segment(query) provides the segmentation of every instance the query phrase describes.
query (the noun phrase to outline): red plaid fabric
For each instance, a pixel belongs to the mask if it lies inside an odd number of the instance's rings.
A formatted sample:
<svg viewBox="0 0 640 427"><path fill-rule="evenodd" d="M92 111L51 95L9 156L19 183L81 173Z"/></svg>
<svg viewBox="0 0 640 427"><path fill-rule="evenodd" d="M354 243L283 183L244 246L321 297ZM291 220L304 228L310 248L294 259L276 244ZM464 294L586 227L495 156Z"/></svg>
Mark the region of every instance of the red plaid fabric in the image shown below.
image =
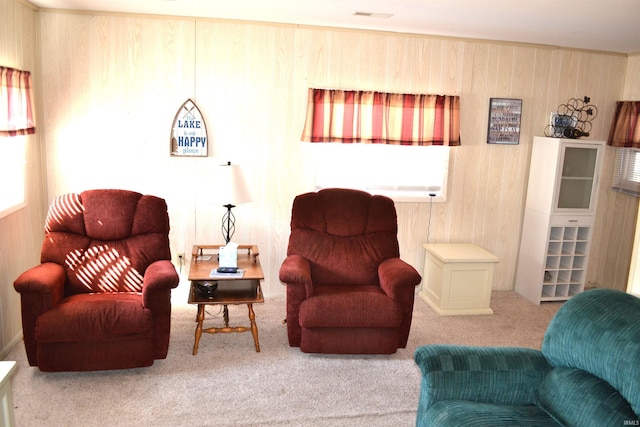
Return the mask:
<svg viewBox="0 0 640 427"><path fill-rule="evenodd" d="M319 89L309 88L307 115L302 140L310 142L377 143L400 145L443 145L456 146L460 145L459 116L460 109L458 96L398 94L368 91L352 91Z"/></svg>
<svg viewBox="0 0 640 427"><path fill-rule="evenodd" d="M635 148L640 148L640 101L618 101L616 105L616 109L608 141L608 145L616 147Z"/></svg>
<svg viewBox="0 0 640 427"><path fill-rule="evenodd" d="M4 67L0 67L0 136L11 136L32 134L35 133L35 119L33 107L33 100L31 76L30 72Z"/></svg>

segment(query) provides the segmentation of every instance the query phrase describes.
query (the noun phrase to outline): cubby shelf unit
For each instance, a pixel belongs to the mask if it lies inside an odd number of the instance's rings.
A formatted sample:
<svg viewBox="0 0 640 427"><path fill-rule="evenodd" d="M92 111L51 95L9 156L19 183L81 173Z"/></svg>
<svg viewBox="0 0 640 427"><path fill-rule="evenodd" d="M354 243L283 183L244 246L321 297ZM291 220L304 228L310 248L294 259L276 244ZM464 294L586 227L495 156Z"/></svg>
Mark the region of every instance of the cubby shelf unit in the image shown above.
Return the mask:
<svg viewBox="0 0 640 427"><path fill-rule="evenodd" d="M601 161L605 143L601 141L580 141L567 139L535 137L533 145L526 203L516 278L515 290L533 302L565 300L583 291L586 280L590 245L592 237Z"/></svg>

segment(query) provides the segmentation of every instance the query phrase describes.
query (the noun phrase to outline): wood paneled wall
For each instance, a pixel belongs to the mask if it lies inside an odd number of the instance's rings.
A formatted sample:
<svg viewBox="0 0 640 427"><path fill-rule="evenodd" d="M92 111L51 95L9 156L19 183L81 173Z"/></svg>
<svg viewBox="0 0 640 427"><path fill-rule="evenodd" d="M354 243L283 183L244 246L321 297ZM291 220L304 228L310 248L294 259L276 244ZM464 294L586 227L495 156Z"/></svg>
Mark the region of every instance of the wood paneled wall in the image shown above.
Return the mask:
<svg viewBox="0 0 640 427"><path fill-rule="evenodd" d="M447 202L433 204L397 203L402 257L422 272L425 242L477 242L500 257L494 280L494 289L513 289L532 138L542 133L550 113L569 98L588 95L599 108L592 139L606 139L616 99L640 97L637 80L640 69L638 57L561 49L550 47L386 33L224 21L63 12L47 10L39 12L23 0L0 0L0 63L33 71L38 109L38 134L28 140L28 207L0 220L0 290L1 346L5 350L20 337L19 299L11 284L18 274L38 261L47 202L60 193L116 186L166 197L170 207L172 252L189 254L192 243L222 242L218 225L224 209L209 200L216 188L211 169L229 160L244 166L254 192L254 202L236 207L238 241L260 245L267 296L284 293L276 274L286 253L291 202L295 195L313 189L310 163L300 139L308 86L461 95L463 146L452 149ZM608 190L614 152L607 149L588 279L594 285L624 289L637 210L637 200ZM209 130L210 154L209 158L174 158L169 156L170 125L177 108L188 98L195 99L205 116ZM486 145L487 110L490 97L511 97L524 99L520 145L514 146Z"/></svg>
<svg viewBox="0 0 640 427"><path fill-rule="evenodd" d="M621 100L631 100L635 101L640 100L640 53L636 53L628 57L624 90ZM632 284L627 289L628 292L632 292L640 295L640 282L639 277L640 269L640 232L637 221L636 223L635 238L634 246L635 254L631 255L636 259L631 261L633 266L629 271L630 276L629 280ZM615 264L611 258L607 264L608 272L612 275L622 272L626 267L623 260L616 260ZM635 201L636 211L638 205L636 197L627 196L625 202L630 204ZM610 238L608 243L614 243ZM636 221L640 219L636 217ZM625 196L620 195L621 198Z"/></svg>
<svg viewBox="0 0 640 427"><path fill-rule="evenodd" d="M46 197L43 177L44 165L42 158L41 134L27 136L26 167L28 172L26 182L26 196L27 206L7 216L0 218L0 359L3 359L10 347L21 339L21 322L20 299L13 287L13 282L20 273L39 262L39 254L43 236L43 222L46 211ZM36 91L40 90L39 51L39 23L38 14L33 6L19 0L0 0L0 65L31 71ZM0 153L12 149L12 138L0 138ZM36 116L38 131L43 124L39 101ZM4 187L12 183L0 183L0 193Z"/></svg>
<svg viewBox="0 0 640 427"><path fill-rule="evenodd" d="M622 100L640 100L640 53L636 53L628 57L624 90Z"/></svg>
<svg viewBox="0 0 640 427"><path fill-rule="evenodd" d="M475 242L500 257L494 280L494 289L513 290L532 138L542 133L551 113L570 98L588 95L599 108L591 139L607 139L615 101L622 96L627 61L626 56L549 47L386 33L239 22L42 11L43 82L49 199L60 193L100 187L122 187L164 196L170 205L172 251L189 253L192 243L222 242L218 225L224 209L209 201L215 189L211 169L225 161L243 164L254 191L254 203L237 206L237 241L258 243L266 276L265 291L268 295L284 293L276 275L286 252L291 202L295 195L312 189L310 166L300 141L308 87L366 89L397 92L456 94L461 96L462 147L452 149L447 202L440 204L397 203L402 257L422 272L425 242ZM589 281L600 286L623 288L635 221L635 202L608 190L613 152L607 149ZM194 99L204 114L209 132L210 154L209 158L169 158L169 132L174 113L186 98ZM523 119L519 146L486 145L489 97L523 98Z"/></svg>
<svg viewBox="0 0 640 427"><path fill-rule="evenodd" d="M590 257L590 267L588 279L600 287L609 287L620 290L626 290L635 229L637 224L638 198L609 190L613 170L613 158L615 154L615 149L607 147L609 158L605 163L604 182L601 182L601 193L599 201L595 240ZM615 100L640 100L640 54L628 56L622 94ZM608 116L605 123L609 131L612 119ZM607 139L609 134L605 134L602 139Z"/></svg>

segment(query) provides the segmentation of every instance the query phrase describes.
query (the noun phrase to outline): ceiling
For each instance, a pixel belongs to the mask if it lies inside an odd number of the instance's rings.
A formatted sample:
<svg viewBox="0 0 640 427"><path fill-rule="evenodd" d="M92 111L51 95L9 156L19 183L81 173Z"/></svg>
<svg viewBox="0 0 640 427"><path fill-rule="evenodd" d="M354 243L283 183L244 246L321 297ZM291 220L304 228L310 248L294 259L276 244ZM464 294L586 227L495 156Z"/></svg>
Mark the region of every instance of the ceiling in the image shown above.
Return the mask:
<svg viewBox="0 0 640 427"><path fill-rule="evenodd" d="M640 0L532 0L525 1L503 0L231 0L29 0L42 8L105 11L230 19L375 30L538 44L623 53L640 53ZM374 16L353 15L357 12L369 13ZM379 15L392 14L389 18Z"/></svg>

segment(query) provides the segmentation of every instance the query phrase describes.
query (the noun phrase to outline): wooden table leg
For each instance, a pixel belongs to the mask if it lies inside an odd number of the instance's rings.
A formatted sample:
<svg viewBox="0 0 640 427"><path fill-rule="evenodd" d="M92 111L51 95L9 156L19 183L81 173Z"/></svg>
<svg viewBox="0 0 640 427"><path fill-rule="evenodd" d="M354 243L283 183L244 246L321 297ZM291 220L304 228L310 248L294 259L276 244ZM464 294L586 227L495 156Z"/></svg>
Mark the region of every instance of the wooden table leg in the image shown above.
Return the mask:
<svg viewBox="0 0 640 427"><path fill-rule="evenodd" d="M205 317L205 304L198 304L197 323L195 333L195 337L193 351L192 355L196 355L197 353L199 343L202 333L204 317Z"/></svg>
<svg viewBox="0 0 640 427"><path fill-rule="evenodd" d="M223 306L223 319L225 327L229 327L229 316L228 307L225 303Z"/></svg>
<svg viewBox="0 0 640 427"><path fill-rule="evenodd" d="M255 319L255 314L253 310L252 304L247 304L248 306L249 317L251 326L252 335L253 335L256 352L260 352L260 347L258 337L258 330L257 325Z"/></svg>

